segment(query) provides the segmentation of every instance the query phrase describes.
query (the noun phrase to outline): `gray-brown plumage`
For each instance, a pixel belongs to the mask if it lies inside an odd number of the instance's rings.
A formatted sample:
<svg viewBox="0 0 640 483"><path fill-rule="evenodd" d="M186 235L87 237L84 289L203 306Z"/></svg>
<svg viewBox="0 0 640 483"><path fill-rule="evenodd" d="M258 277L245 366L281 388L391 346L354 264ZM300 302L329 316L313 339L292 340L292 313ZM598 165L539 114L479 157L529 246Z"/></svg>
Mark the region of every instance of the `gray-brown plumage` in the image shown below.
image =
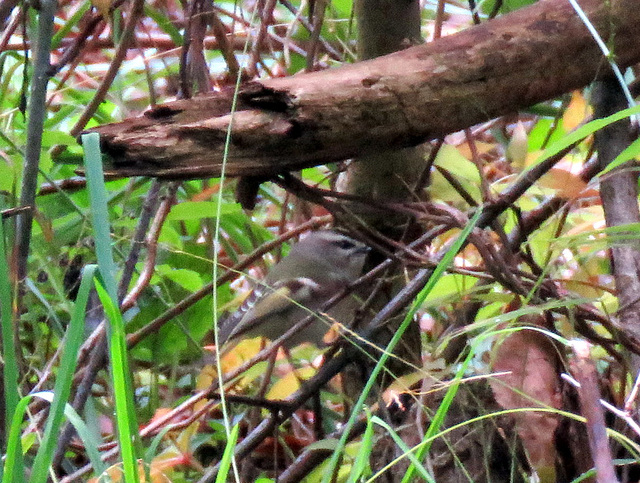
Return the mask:
<svg viewBox="0 0 640 483"><path fill-rule="evenodd" d="M365 245L331 229L312 233L293 246L288 256L272 267L268 274L239 310L223 322L219 330L218 341L220 346L233 339L262 336L274 341L294 325L323 306L331 297L357 279L361 274L368 249ZM290 348L307 341L319 345L331 324L318 315L316 320L287 340L285 347ZM337 304L331 312L333 317L340 319L341 309L353 305L348 299Z"/></svg>

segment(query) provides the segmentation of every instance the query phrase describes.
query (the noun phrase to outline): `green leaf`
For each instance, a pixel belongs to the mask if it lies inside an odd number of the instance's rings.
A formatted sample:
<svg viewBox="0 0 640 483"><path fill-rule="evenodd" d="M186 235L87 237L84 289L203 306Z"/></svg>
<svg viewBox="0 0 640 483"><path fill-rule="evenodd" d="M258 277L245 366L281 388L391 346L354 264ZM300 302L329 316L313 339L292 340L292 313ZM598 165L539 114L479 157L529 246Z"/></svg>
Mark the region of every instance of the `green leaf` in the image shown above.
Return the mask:
<svg viewBox="0 0 640 483"><path fill-rule="evenodd" d="M115 280L115 266L113 258L107 203L108 198L104 180L99 142L99 136L95 133L82 135L83 146L85 150L85 162L87 182L91 203L91 213L98 264L104 285L97 280L95 286L109 323L107 333L109 341L110 363L114 389L117 425L124 472L126 481L134 483L139 482L137 448L139 437L133 399L134 394L128 362L124 324L117 302L117 288Z"/></svg>
<svg viewBox="0 0 640 483"><path fill-rule="evenodd" d="M200 275L194 271L186 269L177 269L167 265L160 265L155 269L158 273L176 283L188 291L195 291L201 288L204 284Z"/></svg>
<svg viewBox="0 0 640 483"><path fill-rule="evenodd" d="M439 278L431 291L425 300L425 304L429 306L438 305L442 303L446 303L449 298L455 297L459 300L460 295L467 292L477 284L478 278L465 275L455 274L448 274Z"/></svg>
<svg viewBox="0 0 640 483"><path fill-rule="evenodd" d="M210 201L190 202L189 201L175 205L168 216L166 220L195 220L205 218L214 218L217 211L217 202ZM238 204L224 202L221 207L221 214L228 214L240 212L241 208Z"/></svg>
<svg viewBox="0 0 640 483"><path fill-rule="evenodd" d="M501 5L499 11L503 14L509 13L524 7L533 4L538 0L503 0ZM481 3L481 9L483 13L488 14L492 12L495 7L497 0L487 0Z"/></svg>
<svg viewBox="0 0 640 483"><path fill-rule="evenodd" d="M338 446L340 440L333 438L328 438L326 439L318 440L308 445L306 448L307 451L322 450L329 450L334 451Z"/></svg>
<svg viewBox="0 0 640 483"><path fill-rule="evenodd" d="M235 424L231 430L229 437L222 459L220 463L220 468L216 478L216 483L223 483L227 481L228 474L232 463L233 463L234 453L239 433L239 425Z"/></svg>
<svg viewBox="0 0 640 483"><path fill-rule="evenodd" d="M77 143L76 139L72 136L65 132L54 130L44 130L42 137L42 143L43 147L48 147L56 145L76 145Z"/></svg>
<svg viewBox="0 0 640 483"><path fill-rule="evenodd" d="M170 18L159 10L145 3L144 9L144 13L154 20L163 31L169 35L174 43L178 47L183 45L183 37L178 29L173 24Z"/></svg>
<svg viewBox="0 0 640 483"><path fill-rule="evenodd" d="M478 201L481 200L480 185L480 176L477 166L472 162L462 156L456 147L444 144L440 150L435 161L435 165L444 169L453 176L471 197ZM446 201L457 202L463 201L457 190L453 187L440 171L433 170L430 191L437 199Z"/></svg>
<svg viewBox="0 0 640 483"><path fill-rule="evenodd" d="M603 171L599 173L600 177L614 169L630 160L634 159L640 155L640 138L634 141L626 148L612 161L611 161Z"/></svg>

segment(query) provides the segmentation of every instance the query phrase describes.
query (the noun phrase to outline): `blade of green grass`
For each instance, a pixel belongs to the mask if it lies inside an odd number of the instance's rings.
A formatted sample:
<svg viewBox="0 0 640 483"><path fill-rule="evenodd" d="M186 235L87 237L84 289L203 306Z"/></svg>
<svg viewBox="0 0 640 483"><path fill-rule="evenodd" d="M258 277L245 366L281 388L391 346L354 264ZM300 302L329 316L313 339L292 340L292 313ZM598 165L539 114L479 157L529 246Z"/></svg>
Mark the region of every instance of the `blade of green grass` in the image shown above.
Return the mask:
<svg viewBox="0 0 640 483"><path fill-rule="evenodd" d="M133 394L130 381L126 349L126 339L124 335L124 322L120 311L113 302L106 289L99 281L96 285L96 290L104 309L107 318L112 328L112 336L110 340L110 361L112 372L116 419L121 453L126 482L138 482L138 469L136 451L136 442L139 438L137 428L135 411L131 410L133 406Z"/></svg>
<svg viewBox="0 0 640 483"><path fill-rule="evenodd" d="M540 163L559 153L564 149L581 140L601 129L622 119L640 114L640 106L635 106L618 112L607 117L593 120L571 132L561 138L546 149L536 160L529 169L523 172L520 177L527 176L527 172Z"/></svg>
<svg viewBox="0 0 640 483"><path fill-rule="evenodd" d="M29 403L35 395L28 395L21 399L18 403L12 415L7 444L6 457L3 475L3 481L13 482L24 481L24 474L21 475L19 473L24 473L24 469L22 465L16 463L18 458L22 451L21 442L21 429L23 420Z"/></svg>
<svg viewBox="0 0 640 483"><path fill-rule="evenodd" d="M347 483L358 483L366 475L371 475L370 460L370 455L373 447L374 429L373 419L369 413L368 418L367 425L364 432L359 450L350 472Z"/></svg>
<svg viewBox="0 0 640 483"><path fill-rule="evenodd" d="M217 211L215 216L213 245L217 247L220 236L220 228L221 212L223 204L223 189L226 177L226 168L231 145L232 134L234 115L237 109L238 97L242 80L241 69L239 69L236 77L230 112L231 112L231 121L228 126L225 138L225 144L222 161L221 172L219 180L219 188L217 198ZM228 443L232 438L234 432L230 430L230 422L225 395L225 391L221 389L221 400L220 400L224 423ZM214 340L217 347L218 345L218 293L215 286L212 292L212 302L214 333ZM230 462L233 468L234 476L235 480L239 480L239 473L233 453L235 447L235 443L226 445L225 452L225 456L231 447ZM213 250L213 265L212 276L213 280L218 280L218 250ZM223 380L223 375L221 371L217 371L218 382L220 388L224 388ZM247 54L249 47L248 37L243 48L243 58ZM221 368L220 359L220 351L216 351L216 366ZM254 9L251 15L250 24L254 21L257 9ZM208 474L206 472L202 479L206 479ZM223 472L219 472L216 481L218 481L219 475ZM228 473L228 468L224 473Z"/></svg>
<svg viewBox="0 0 640 483"><path fill-rule="evenodd" d="M182 46L183 44L183 37L180 31L173 24L170 18L160 10L155 8L151 5L145 4L144 13L149 17L156 22L156 23L164 32L168 34L177 47Z"/></svg>
<svg viewBox="0 0 640 483"><path fill-rule="evenodd" d="M451 426L434 435L429 438L425 438L422 442L408 450L371 477L366 483L371 483L378 480L381 475L390 467L398 463L403 459L410 456L411 454L422 450L425 445L430 445L435 439L443 437L461 428L489 419L498 418L504 415L513 415L517 413L524 413L528 412L545 413L551 414L562 417L566 417L582 423L586 423L585 418L575 414L553 408L531 407L524 407L522 408L496 411L491 413L485 414L472 418ZM627 442L628 438L612 430L606 431L618 441L623 440Z"/></svg>
<svg viewBox="0 0 640 483"><path fill-rule="evenodd" d="M102 164L102 157L99 145L99 135L95 133L82 135L82 142L85 154L85 159L87 186L89 193L96 254L101 277L108 294L115 300L117 292L115 277L116 270L112 252L110 228L108 209L108 196L104 180Z"/></svg>
<svg viewBox="0 0 640 483"><path fill-rule="evenodd" d="M54 390L55 395L45 429L43 438L33 464L30 483L42 483L46 482L63 418L65 406L69 398L77 361L77 355L83 339L85 315L89 295L97 269L97 265L87 265L84 269L72 317L66 332L59 369L56 379Z"/></svg>
<svg viewBox="0 0 640 483"><path fill-rule="evenodd" d="M636 158L640 153L640 139L637 139L628 146L601 171L598 175L601 177L617 167L631 160Z"/></svg>
<svg viewBox="0 0 640 483"><path fill-rule="evenodd" d="M434 478L420 462L411 449L407 446L399 435L384 421L378 417L374 415L372 422L384 428L388 433L397 445L403 452L411 460L424 480L430 483L435 483Z"/></svg>
<svg viewBox="0 0 640 483"><path fill-rule="evenodd" d="M2 326L2 353L4 358L3 373L6 427L2 429L5 435L9 435L12 430L12 419L17 409L20 399L18 362L16 356L16 348L14 342L14 335L12 309L12 290L7 259L4 229L4 219L0 214L0 256L4 257L0 265L0 322ZM17 442L18 448L12 457L9 457L8 446L4 469L4 481L12 482L22 479L18 477L18 471L23 471L22 452L19 439ZM12 475L16 475L16 480L12 479ZM19 429L21 421L17 424ZM11 473L6 473L9 468Z"/></svg>
<svg viewBox="0 0 640 483"><path fill-rule="evenodd" d="M230 467L233 461L233 457L239 433L239 425L235 424L232 428L229 434L229 438L227 442L223 456L220 463L220 468L216 477L216 483L222 483L226 482Z"/></svg>
<svg viewBox="0 0 640 483"><path fill-rule="evenodd" d="M587 28L603 54L608 61L611 69L612 70L629 105L634 107L635 101L625 81L624 76L615 60L615 55L609 48L597 29L590 20L576 0L569 0L569 2L576 13ZM638 122L638 118L634 118L634 124Z"/></svg>
<svg viewBox="0 0 640 483"><path fill-rule="evenodd" d="M83 443L86 452L92 465L96 477L106 472L109 467L103 462L98 448L102 442L100 437L100 433L93 430L83 421L79 414L75 411L71 405L67 404L64 411L66 418L71 422Z"/></svg>
<svg viewBox="0 0 640 483"><path fill-rule="evenodd" d="M428 443L424 443L418 451L416 457L418 462L423 461L425 455L429 450L436 434L440 431L440 428L448 412L452 402L458 390L465 373L475 354L475 351L471 350L463 362L459 367L453 379L449 382L449 386L446 393L435 414L432 419L423 439L423 442L428 440ZM406 483L414 481L414 474L418 468L412 458L412 463L407 470L401 482Z"/></svg>
<svg viewBox="0 0 640 483"><path fill-rule="evenodd" d="M56 312L44 295L29 277L25 281L26 288L33 294L46 309L47 315L52 322L51 327L56 336L62 338L65 332L61 321Z"/></svg>
<svg viewBox="0 0 640 483"><path fill-rule="evenodd" d="M33 399L37 397L45 400L50 403L54 403L55 394L50 391L44 391L27 395L20 400L13 415L12 419L11 430L9 434L4 472L2 481L17 481L16 466L8 463L16 459L16 453L21 450L21 425L27 410L28 406ZM87 452L97 474L104 472L107 467L101 460L97 442L75 410L69 404L63 405L64 413L68 420L73 424L85 446ZM23 478L18 481L25 481Z"/></svg>
<svg viewBox="0 0 640 483"><path fill-rule="evenodd" d="M78 24L86 12L91 8L92 4L91 2L87 0L78 8L75 11L59 28L53 37L51 43L51 49L57 49L62 41Z"/></svg>
<svg viewBox="0 0 640 483"><path fill-rule="evenodd" d="M133 386L129 369L126 348L126 336L123 319L118 306L115 276L116 269L113 259L107 201L108 201L107 191L105 186L99 142L99 137L95 132L81 136L85 154L85 164L87 183L91 204L91 212L95 241L96 254L102 282L96 282L96 288L109 323L107 333L109 342L110 366L113 381L117 426L125 480L137 483L139 479L137 454L142 454L135 411Z"/></svg>

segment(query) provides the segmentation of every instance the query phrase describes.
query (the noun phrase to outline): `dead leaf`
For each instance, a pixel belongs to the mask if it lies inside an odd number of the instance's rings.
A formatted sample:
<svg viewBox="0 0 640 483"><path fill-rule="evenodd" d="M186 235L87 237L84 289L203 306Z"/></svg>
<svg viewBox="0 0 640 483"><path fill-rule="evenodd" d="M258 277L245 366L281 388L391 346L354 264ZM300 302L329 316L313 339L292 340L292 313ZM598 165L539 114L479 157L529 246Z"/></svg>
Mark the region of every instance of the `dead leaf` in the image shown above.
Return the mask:
<svg viewBox="0 0 640 483"><path fill-rule="evenodd" d="M558 356L555 348L548 338L538 332L524 329L510 335L500 344L495 354L492 370L496 372L508 372L508 374L492 379L491 386L497 403L505 409L516 409L524 407L542 407L561 408L561 400L558 369ZM514 414L518 431L531 463L543 482L555 481L555 465L556 455L554 434L559 422L556 415L532 411Z"/></svg>
<svg viewBox="0 0 640 483"><path fill-rule="evenodd" d="M575 199L584 197L597 195L597 191L593 189L588 189L588 184L577 174L572 173L563 169L552 168L549 172L542 176L539 182L540 186L552 189L557 191L558 196L565 199Z"/></svg>

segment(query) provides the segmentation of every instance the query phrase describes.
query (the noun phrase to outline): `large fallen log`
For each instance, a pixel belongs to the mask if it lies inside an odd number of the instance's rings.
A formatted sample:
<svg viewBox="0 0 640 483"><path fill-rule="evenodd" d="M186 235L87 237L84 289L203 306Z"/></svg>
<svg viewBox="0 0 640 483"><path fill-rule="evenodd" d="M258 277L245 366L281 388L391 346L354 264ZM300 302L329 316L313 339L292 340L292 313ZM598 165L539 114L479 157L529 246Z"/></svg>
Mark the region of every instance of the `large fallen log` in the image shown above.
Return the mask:
<svg viewBox="0 0 640 483"><path fill-rule="evenodd" d="M248 83L241 87L235 112L230 114L234 91L227 90L192 99L172 102L153 108L140 117L91 129L101 134L103 149L114 159L109 172L122 176L142 175L169 178L220 177L227 133L232 123L225 175L269 176L287 170L298 169L383 150L411 146L526 107L588 84L599 76L611 73L607 61L589 32L567 0L542 0L536 4L436 41L372 60L318 72ZM637 0L580 0L580 5L612 51L617 64L623 68L640 61L640 9Z"/></svg>

